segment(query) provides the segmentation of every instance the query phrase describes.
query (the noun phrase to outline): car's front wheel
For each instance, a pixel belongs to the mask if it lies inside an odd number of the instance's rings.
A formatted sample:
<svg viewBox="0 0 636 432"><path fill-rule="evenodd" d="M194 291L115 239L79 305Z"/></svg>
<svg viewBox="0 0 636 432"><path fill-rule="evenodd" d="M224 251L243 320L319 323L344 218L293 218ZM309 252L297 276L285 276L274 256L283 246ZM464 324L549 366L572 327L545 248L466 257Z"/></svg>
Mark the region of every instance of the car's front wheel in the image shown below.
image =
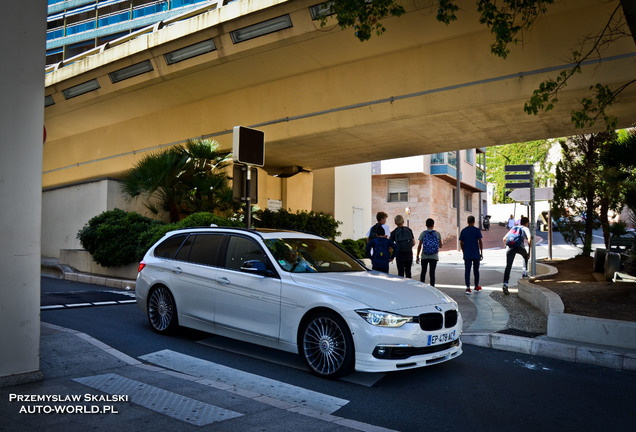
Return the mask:
<svg viewBox="0 0 636 432"><path fill-rule="evenodd" d="M169 290L164 286L158 286L152 290L149 297L147 307L147 313L149 321L154 331L161 333L168 333L178 326L177 317L177 311L175 302L173 297Z"/></svg>
<svg viewBox="0 0 636 432"><path fill-rule="evenodd" d="M354 367L354 347L350 331L344 321L334 313L328 312L319 312L310 317L303 328L301 342L301 353L313 374L326 378L336 378L350 373Z"/></svg>

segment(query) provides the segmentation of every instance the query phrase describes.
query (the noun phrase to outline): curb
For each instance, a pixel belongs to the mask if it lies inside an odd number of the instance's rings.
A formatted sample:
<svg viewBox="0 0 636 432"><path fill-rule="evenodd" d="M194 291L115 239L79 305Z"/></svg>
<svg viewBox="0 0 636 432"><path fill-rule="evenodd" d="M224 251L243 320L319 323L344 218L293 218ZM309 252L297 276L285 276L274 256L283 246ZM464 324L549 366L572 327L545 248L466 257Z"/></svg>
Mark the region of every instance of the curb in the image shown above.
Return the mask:
<svg viewBox="0 0 636 432"><path fill-rule="evenodd" d="M570 362L600 366L621 370L636 370L636 353L617 351L611 350L606 347L580 346L564 341L556 341L542 338L531 338L495 333L463 333L461 337L464 343L493 349L553 358Z"/></svg>
<svg viewBox="0 0 636 432"><path fill-rule="evenodd" d="M42 262L42 275L48 274L60 279L71 281L103 286L130 291L134 291L136 287L136 280L125 279L108 277L109 276L81 273L66 265L62 265L58 263L50 262Z"/></svg>

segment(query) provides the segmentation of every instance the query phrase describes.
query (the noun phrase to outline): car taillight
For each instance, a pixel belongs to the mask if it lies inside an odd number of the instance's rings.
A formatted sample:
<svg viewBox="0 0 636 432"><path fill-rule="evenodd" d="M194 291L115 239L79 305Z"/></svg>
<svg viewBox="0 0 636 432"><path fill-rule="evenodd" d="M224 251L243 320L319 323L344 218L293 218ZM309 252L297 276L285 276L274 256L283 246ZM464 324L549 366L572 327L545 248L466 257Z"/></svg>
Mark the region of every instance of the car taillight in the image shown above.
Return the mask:
<svg viewBox="0 0 636 432"><path fill-rule="evenodd" d="M146 263L142 261L141 263L140 261L138 268L138 272L141 272L144 267L145 269Z"/></svg>

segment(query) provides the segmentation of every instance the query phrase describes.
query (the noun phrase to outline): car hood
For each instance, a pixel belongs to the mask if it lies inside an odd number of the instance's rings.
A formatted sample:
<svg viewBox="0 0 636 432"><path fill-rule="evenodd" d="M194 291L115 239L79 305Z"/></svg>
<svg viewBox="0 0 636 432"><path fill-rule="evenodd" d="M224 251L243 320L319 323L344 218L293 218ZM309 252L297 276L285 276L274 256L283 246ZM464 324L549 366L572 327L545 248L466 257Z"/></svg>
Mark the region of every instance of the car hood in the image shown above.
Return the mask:
<svg viewBox="0 0 636 432"><path fill-rule="evenodd" d="M291 274L292 278L295 282L312 288L350 298L365 304L369 307L382 310L395 312L439 304L457 304L453 299L427 284L415 280L373 271L362 271L360 272L332 273Z"/></svg>

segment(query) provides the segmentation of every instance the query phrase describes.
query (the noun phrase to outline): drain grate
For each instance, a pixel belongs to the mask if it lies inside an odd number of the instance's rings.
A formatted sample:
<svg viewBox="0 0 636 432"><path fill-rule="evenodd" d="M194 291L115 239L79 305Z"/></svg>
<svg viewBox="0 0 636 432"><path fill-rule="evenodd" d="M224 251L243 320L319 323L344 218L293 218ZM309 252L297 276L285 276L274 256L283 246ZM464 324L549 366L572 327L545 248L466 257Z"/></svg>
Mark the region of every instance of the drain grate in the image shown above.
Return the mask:
<svg viewBox="0 0 636 432"><path fill-rule="evenodd" d="M531 338L535 338L544 334L545 333L538 333L515 329L509 328L496 332L497 333L504 334L523 337Z"/></svg>

